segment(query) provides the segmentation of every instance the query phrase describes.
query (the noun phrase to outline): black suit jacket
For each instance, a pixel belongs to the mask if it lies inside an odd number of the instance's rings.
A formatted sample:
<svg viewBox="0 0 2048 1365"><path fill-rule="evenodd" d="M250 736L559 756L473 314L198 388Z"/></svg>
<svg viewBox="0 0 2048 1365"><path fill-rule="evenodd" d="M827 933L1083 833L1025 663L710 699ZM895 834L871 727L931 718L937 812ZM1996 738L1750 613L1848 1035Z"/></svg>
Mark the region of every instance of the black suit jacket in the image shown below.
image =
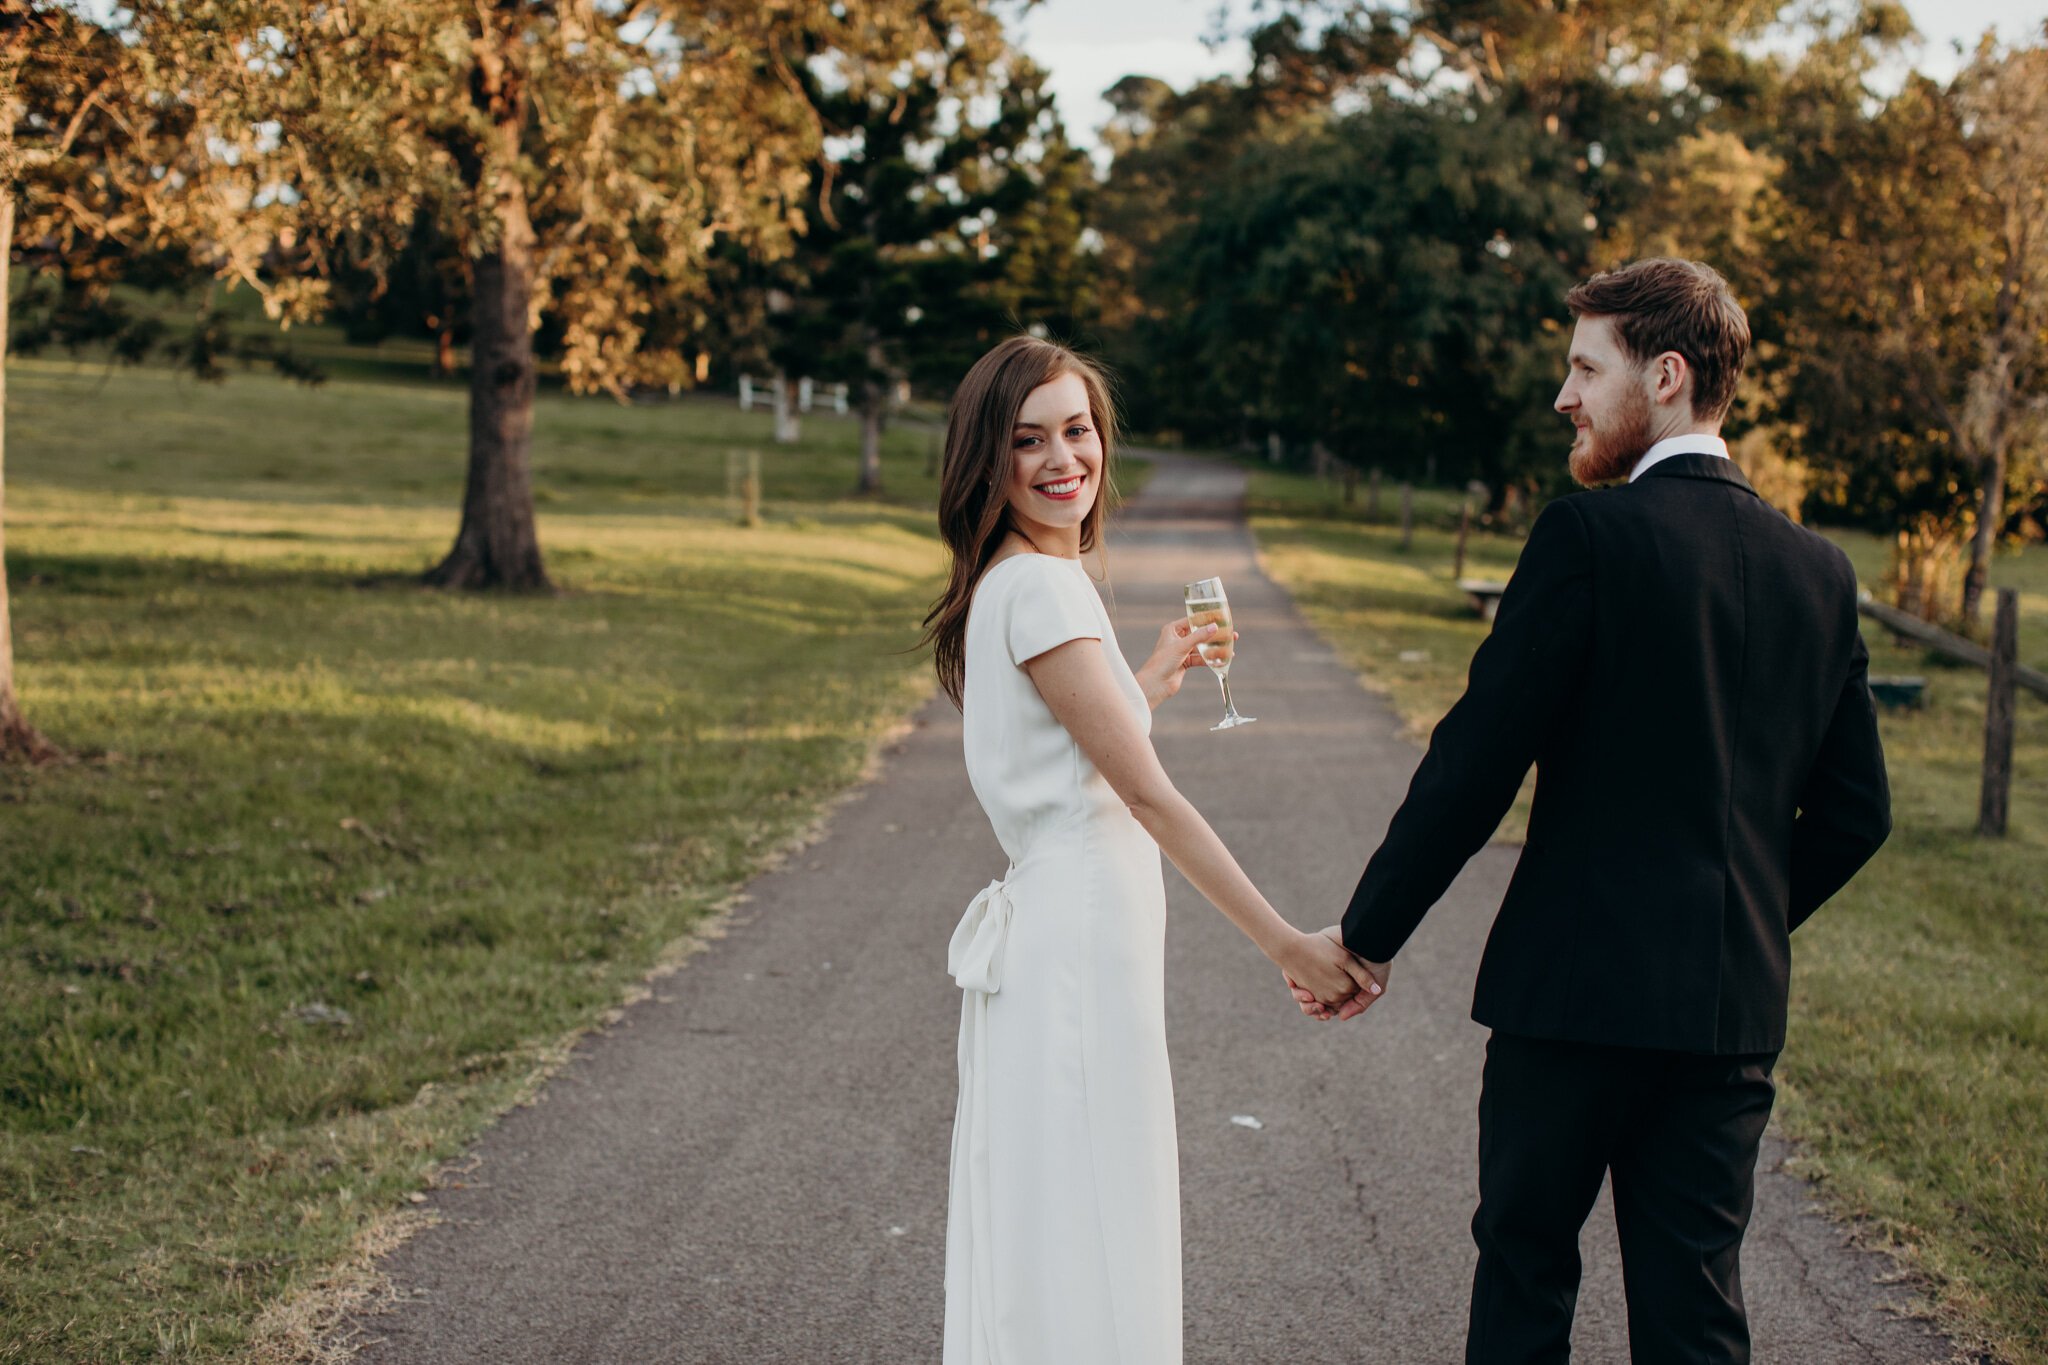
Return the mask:
<svg viewBox="0 0 2048 1365"><path fill-rule="evenodd" d="M1443 719L1343 918L1344 942L1368 960L1390 960L1507 811L1532 761L1538 774L1526 845L1492 930L1477 981L1473 1018L1495 1029L1541 1038L1715 1053L1773 1052L1784 1044L1791 932L1871 857L1890 831L1888 787L1858 626L1857 583L1844 553L1763 503L1732 462L1703 454L1664 459L1626 488L1574 495L1549 504L1535 524L1461 699Z"/></svg>

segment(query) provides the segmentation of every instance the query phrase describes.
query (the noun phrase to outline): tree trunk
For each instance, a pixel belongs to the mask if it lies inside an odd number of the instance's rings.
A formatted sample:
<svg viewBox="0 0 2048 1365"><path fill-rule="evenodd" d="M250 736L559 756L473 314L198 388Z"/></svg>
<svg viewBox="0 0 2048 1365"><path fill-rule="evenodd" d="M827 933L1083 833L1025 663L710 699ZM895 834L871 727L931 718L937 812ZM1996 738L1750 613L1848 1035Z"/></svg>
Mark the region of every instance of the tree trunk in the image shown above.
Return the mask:
<svg viewBox="0 0 2048 1365"><path fill-rule="evenodd" d="M461 523L453 549L424 579L433 586L541 591L550 588L537 540L530 472L530 454L536 375L529 315L537 244L517 167L525 105L523 93L500 86L487 93L493 124L492 192L500 231L493 248L476 258L472 270L473 319L470 364L470 445Z"/></svg>
<svg viewBox="0 0 2048 1365"><path fill-rule="evenodd" d="M5 461L4 456L5 372L11 251L14 220L14 199L8 191L0 187L0 762L44 763L60 756L60 752L32 727L21 713L15 691L8 589L5 568Z"/></svg>
<svg viewBox="0 0 2048 1365"><path fill-rule="evenodd" d="M881 340L871 332L866 339L865 352L866 372L862 382L861 423L862 427L861 458L858 492L873 495L882 491L881 438L891 404L891 390L897 378L887 368L885 350Z"/></svg>
<svg viewBox="0 0 2048 1365"><path fill-rule="evenodd" d="M1968 631L1978 627L1990 560L2004 517L2005 484L2015 408L2018 403L2015 373L2035 343L2032 333L2040 327L2037 315L2031 328L2022 300L2025 278L2031 273L2025 263L2028 235L2020 214L2008 203L2005 218L2005 261L1994 305L1994 330L1988 355L1973 374L1964 406L1964 427L1984 451L1979 464L1981 489L1980 503L1961 595L1962 626Z"/></svg>
<svg viewBox="0 0 2048 1365"><path fill-rule="evenodd" d="M2004 515L2004 486L2006 471L2004 443L1999 441L1985 458L1983 465L1981 500L1975 530L1971 540L1969 565L1964 576L1961 605L1962 624L1967 630L1979 625L1982 599L1987 585L1989 562Z"/></svg>
<svg viewBox="0 0 2048 1365"><path fill-rule="evenodd" d="M878 493L882 490L881 439L887 413L887 392L883 386L869 383L863 386L861 410L861 453L858 492L865 494Z"/></svg>

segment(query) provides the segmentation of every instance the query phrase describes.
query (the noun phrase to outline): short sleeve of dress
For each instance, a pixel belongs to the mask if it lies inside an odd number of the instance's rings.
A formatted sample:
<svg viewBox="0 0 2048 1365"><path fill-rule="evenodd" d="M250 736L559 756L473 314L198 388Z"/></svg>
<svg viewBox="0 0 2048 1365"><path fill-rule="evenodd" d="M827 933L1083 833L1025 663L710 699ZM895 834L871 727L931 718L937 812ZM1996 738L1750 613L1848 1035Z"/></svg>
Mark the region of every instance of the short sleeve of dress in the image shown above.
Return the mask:
<svg viewBox="0 0 2048 1365"><path fill-rule="evenodd" d="M1031 555L1033 562L1016 568L1006 604L1006 639L1012 664L1018 665L1078 637L1101 640L1103 633L1093 589L1070 562Z"/></svg>

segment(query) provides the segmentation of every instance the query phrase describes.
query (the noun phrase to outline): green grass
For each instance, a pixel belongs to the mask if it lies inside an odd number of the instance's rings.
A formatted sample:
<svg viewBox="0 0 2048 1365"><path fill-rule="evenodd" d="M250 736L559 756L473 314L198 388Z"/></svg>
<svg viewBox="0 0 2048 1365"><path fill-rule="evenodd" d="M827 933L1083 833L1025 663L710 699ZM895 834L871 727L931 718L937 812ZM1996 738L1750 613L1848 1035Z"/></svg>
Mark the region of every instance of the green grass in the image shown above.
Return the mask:
<svg viewBox="0 0 2048 1365"><path fill-rule="evenodd" d="M112 371L93 365L27 360L9 369L9 474L16 488L56 487L99 495L226 498L262 504L315 503L429 507L447 517L450 542L463 485L468 395L462 386L332 380L313 388L246 373L219 387L157 370ZM767 509L790 503L786 517L806 516L849 491L854 484L856 428L851 418L806 415L798 444L775 445L765 411L743 414L728 400L708 397L628 407L607 399L544 394L536 409L533 472L545 548L549 513L725 513L728 451L759 451ZM923 511L934 504L937 480L925 472L934 434L901 425L885 434L885 506ZM429 543L416 548L422 557L447 548Z"/></svg>
<svg viewBox="0 0 2048 1365"><path fill-rule="evenodd" d="M1803 1142L1801 1168L1870 1243L1887 1246L1923 1276L1932 1311L1963 1341L2011 1362L2048 1362L2048 994L2040 984L2048 974L2048 704L2021 695L2010 837L1990 842L1975 836L1984 707L1984 675L1893 644L1883 631L1866 622L1873 672L1927 674L1930 700L1924 711L1887 713L1881 721L1894 792L1896 832L1871 866L1796 936L1791 1038L1780 1065L1782 1126ZM1398 529L1368 523L1307 477L1263 471L1254 476L1249 500L1266 568L1294 592L1315 624L1422 735L1462 690L1465 666L1485 629L1449 582L1454 506L1446 496L1419 502L1428 511L1409 554L1398 551ZM2048 548L1999 558L1991 581L2021 589L2021 657L2048 667ZM1513 538L1474 538L1468 573L1504 577L1520 550ZM1880 580L1887 548L1872 536L1835 532L1868 584ZM1518 838L1518 816L1510 815L1502 836Z"/></svg>
<svg viewBox="0 0 2048 1365"><path fill-rule="evenodd" d="M771 446L765 417L705 400L636 408L544 395L534 443L542 542L561 594L530 598L442 595L413 585L453 538L464 457L464 395L436 385L340 382L309 390L257 375L206 388L164 373L31 360L9 369L8 552L22 699L30 717L76 761L0 778L0 1361L215 1360L243 1350L259 1312L318 1280L587 1027L677 951L697 922L806 828L931 685L922 656L903 652L939 579L924 431L889 434L885 499L852 499L854 426L814 416L797 448ZM762 450L766 524L744 531L725 492L727 450Z"/></svg>
<svg viewBox="0 0 2048 1365"><path fill-rule="evenodd" d="M1333 641L1369 687L1386 695L1418 744L1463 690L1466 664L1489 628L1454 584L1458 499L1455 493L1434 489L1417 490L1412 548L1402 551L1397 490L1384 489L1379 517L1369 516L1364 487L1348 507L1336 490L1304 476L1260 469L1253 472L1247 498L1263 567L1289 590L1321 632ZM1475 526L1468 540L1464 577L1502 581L1510 574L1520 550L1519 540ZM1520 841L1534 778L1530 778L1495 838Z"/></svg>

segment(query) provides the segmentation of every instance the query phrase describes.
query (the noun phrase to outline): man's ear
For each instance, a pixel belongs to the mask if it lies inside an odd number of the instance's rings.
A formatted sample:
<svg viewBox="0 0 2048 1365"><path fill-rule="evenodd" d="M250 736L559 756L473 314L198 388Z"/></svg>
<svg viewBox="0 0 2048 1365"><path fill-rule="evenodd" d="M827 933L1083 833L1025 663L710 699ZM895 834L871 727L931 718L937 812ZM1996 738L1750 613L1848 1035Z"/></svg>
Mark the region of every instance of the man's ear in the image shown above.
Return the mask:
<svg viewBox="0 0 2048 1365"><path fill-rule="evenodd" d="M1666 351L1656 357L1651 364L1652 392L1659 403L1683 402L1690 406L1692 375L1691 367L1684 356L1674 351Z"/></svg>

